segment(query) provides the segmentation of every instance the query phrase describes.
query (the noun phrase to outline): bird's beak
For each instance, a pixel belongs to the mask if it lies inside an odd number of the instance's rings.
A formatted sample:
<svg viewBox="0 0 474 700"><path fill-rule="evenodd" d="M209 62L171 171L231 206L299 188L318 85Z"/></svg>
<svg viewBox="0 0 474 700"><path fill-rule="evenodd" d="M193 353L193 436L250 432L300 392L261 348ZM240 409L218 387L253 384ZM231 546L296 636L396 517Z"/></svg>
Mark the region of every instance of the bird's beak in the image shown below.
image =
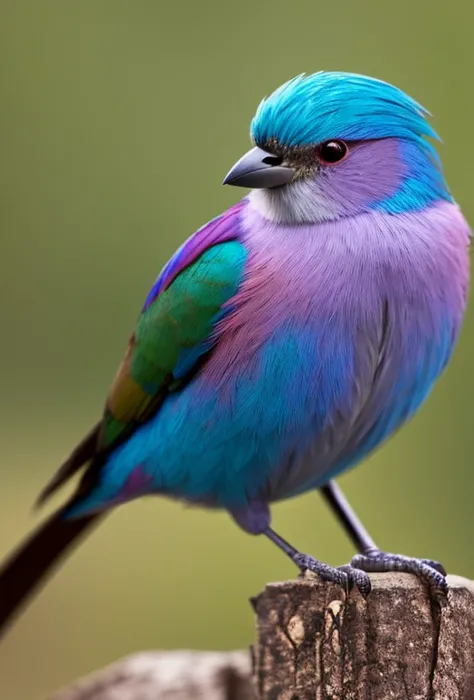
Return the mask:
<svg viewBox="0 0 474 700"><path fill-rule="evenodd" d="M292 180L294 173L292 168L281 165L282 159L258 147L254 147L243 156L231 169L222 183L236 186L252 188L271 188L280 186L288 183Z"/></svg>

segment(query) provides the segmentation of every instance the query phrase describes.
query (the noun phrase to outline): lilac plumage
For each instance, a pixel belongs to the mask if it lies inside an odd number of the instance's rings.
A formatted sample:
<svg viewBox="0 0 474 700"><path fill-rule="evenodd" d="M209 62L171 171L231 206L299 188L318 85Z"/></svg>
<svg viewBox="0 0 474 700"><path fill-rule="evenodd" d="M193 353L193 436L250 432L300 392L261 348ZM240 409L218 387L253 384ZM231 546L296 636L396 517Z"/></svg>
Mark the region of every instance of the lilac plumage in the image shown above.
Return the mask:
<svg viewBox="0 0 474 700"><path fill-rule="evenodd" d="M258 190L192 237L183 250L197 252L204 241L238 239L249 253L244 278L231 302L232 310L216 327L217 344L203 368L183 391L169 397L159 413L115 451L103 469L99 486L76 507L76 514L102 508L113 499L137 464L154 477L151 491L240 512L318 487L364 457L414 414L426 397L451 355L464 312L467 297L469 227L448 194L437 198L439 169L425 152L406 160L412 144L395 138L352 144L350 156L336 168L319 169L316 177L298 180L291 186ZM391 208L405 202L406 212L392 213ZM415 178L414 164L421 168ZM420 181L428 184L419 192Z"/></svg>
<svg viewBox="0 0 474 700"><path fill-rule="evenodd" d="M234 224L249 254L245 279L232 301L233 310L219 326L219 341L205 366L186 389L168 399L161 411L114 453L102 472L102 483L80 507L84 512L112 500L136 464L153 476L154 491L232 510L280 499L320 486L371 451L417 410L447 362L458 334L466 301L468 228L454 203L442 202L422 211L393 216L376 211L321 224L283 225L269 222L248 202Z"/></svg>
<svg viewBox="0 0 474 700"><path fill-rule="evenodd" d="M419 560L380 552L330 480L362 459L411 418L427 396L449 360L458 337L466 305L469 273L469 228L449 191L437 153L426 137L437 138L422 107L397 88L371 78L345 73L319 73L290 80L260 104L251 127L254 148L236 163L223 182L252 188L249 196L199 230L178 250L152 287L109 396L102 421L75 450L43 492L48 496L86 464L80 487L64 508L26 543L0 573L0 629L65 548L103 511L145 494L164 495L204 506L225 508L246 532L266 535L298 565L346 587L353 582L365 596L371 590L366 571L398 570L418 574L437 596L447 593L444 567L430 560ZM320 487L362 554L337 570L295 550L271 528L269 503Z"/></svg>

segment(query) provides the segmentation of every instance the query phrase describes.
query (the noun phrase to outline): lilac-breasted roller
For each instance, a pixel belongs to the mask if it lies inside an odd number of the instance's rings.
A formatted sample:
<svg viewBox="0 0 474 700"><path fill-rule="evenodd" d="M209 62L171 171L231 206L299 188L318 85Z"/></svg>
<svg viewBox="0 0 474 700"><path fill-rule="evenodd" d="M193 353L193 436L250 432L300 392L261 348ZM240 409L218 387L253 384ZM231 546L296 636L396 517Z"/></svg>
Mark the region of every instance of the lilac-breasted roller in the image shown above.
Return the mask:
<svg viewBox="0 0 474 700"><path fill-rule="evenodd" d="M377 548L331 479L359 462L415 414L448 362L458 336L467 300L469 227L449 192L436 151L428 139L436 137L423 107L394 86L371 78L337 71L294 77L261 102L250 126L254 146L230 171L223 183L251 188L250 194L192 235L166 265L149 293L106 402L102 418L54 475L38 499L42 502L75 474L82 471L81 483L69 501L10 556L0 572L0 629L7 622L66 549L107 511L124 502L152 493L207 507L225 509L245 532L265 535L300 566L347 587L355 583L365 596L371 590L367 571L400 570L418 574L438 596L447 589L442 565L383 552ZM336 569L296 550L271 528L269 503L321 488L361 552L347 565Z"/></svg>

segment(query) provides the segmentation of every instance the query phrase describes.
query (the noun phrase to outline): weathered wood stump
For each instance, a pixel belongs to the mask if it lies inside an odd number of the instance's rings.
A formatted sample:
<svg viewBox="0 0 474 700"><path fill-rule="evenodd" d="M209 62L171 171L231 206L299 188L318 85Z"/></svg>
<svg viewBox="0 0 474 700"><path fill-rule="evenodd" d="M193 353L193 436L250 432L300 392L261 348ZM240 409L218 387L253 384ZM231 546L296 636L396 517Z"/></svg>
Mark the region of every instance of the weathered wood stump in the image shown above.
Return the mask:
<svg viewBox="0 0 474 700"><path fill-rule="evenodd" d="M450 587L447 604L441 608L431 600L425 588L412 576L396 574L372 574L373 590L367 602L355 591L346 598L341 589L309 574L297 580L269 585L253 601L257 616L257 638L253 648L252 665L248 652L148 652L125 659L54 695L51 700L184 700L203 698L207 700L403 700L474 700L474 583L459 577L449 576Z"/></svg>
<svg viewBox="0 0 474 700"><path fill-rule="evenodd" d="M367 602L356 591L346 598L339 587L323 583L308 575L302 580L268 585L255 601L258 622L254 673L258 697L288 700L474 700L474 583L458 577L449 577L450 587L447 604L442 608L431 600L425 588L412 576L396 574L377 574L371 576L373 590Z"/></svg>

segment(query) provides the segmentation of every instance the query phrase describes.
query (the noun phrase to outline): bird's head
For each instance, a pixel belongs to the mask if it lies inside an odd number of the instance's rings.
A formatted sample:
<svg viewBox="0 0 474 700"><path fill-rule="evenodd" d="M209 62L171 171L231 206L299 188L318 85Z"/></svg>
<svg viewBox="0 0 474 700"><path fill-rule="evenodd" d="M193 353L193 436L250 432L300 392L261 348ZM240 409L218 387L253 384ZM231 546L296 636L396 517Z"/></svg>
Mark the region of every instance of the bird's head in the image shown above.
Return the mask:
<svg viewBox="0 0 474 700"><path fill-rule="evenodd" d="M282 223L311 223L332 220L373 210L397 213L421 209L440 199L451 199L437 154L427 137L439 139L427 120L428 112L400 89L379 80L360 75L338 72L319 72L312 75L301 75L287 82L260 103L251 125L251 136L255 146L236 163L225 178L223 183L252 188L251 203L267 218Z"/></svg>

